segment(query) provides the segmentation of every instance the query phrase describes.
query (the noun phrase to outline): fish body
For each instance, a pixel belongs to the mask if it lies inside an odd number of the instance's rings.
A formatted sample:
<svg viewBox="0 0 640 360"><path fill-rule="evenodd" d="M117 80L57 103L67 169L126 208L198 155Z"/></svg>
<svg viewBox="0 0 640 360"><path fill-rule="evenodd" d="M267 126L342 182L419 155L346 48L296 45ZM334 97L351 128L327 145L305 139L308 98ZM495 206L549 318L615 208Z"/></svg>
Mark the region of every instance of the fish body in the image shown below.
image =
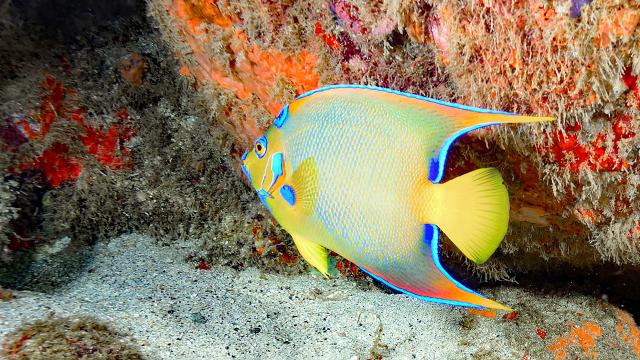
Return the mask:
<svg viewBox="0 0 640 360"><path fill-rule="evenodd" d="M453 279L440 264L438 253L439 228L443 230L469 258L479 263L484 262L495 250L506 233L509 209L508 194L496 169L480 169L441 185L448 148L457 137L473 129L506 122L546 121L551 118L520 117L514 114L467 107L382 88L352 85L325 87L303 95L284 108L264 136L257 140L253 150L243 156L243 169L258 192L260 198L283 228L291 234L301 255L322 273L327 274L327 253L331 250L346 258L380 281L398 290L426 300L473 307L507 308L472 291Z"/></svg>

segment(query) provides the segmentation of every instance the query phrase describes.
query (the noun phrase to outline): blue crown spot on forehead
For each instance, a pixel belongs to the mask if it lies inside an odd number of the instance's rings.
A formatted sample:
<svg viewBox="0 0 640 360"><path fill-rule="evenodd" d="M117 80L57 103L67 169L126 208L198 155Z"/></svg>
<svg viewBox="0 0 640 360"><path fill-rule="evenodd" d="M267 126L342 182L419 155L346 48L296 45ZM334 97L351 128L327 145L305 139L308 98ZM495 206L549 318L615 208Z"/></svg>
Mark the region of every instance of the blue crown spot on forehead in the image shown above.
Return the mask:
<svg viewBox="0 0 640 360"><path fill-rule="evenodd" d="M296 201L296 197L295 192L291 186L287 185L283 185L280 189L280 193L287 203L292 206L295 205Z"/></svg>
<svg viewBox="0 0 640 360"><path fill-rule="evenodd" d="M290 105L286 105L280 112L276 119L275 119L273 124L277 128L281 128L284 124L288 118L289 113L288 109Z"/></svg>

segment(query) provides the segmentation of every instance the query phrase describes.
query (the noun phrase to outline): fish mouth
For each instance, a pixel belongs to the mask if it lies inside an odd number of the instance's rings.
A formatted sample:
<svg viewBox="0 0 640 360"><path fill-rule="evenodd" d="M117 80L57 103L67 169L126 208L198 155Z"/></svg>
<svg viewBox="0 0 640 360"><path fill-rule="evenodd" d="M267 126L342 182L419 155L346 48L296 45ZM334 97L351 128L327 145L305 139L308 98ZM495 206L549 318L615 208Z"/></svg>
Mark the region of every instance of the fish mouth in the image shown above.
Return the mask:
<svg viewBox="0 0 640 360"><path fill-rule="evenodd" d="M266 189L259 189L257 192L261 200L265 200L268 198L273 198L273 195L265 190Z"/></svg>

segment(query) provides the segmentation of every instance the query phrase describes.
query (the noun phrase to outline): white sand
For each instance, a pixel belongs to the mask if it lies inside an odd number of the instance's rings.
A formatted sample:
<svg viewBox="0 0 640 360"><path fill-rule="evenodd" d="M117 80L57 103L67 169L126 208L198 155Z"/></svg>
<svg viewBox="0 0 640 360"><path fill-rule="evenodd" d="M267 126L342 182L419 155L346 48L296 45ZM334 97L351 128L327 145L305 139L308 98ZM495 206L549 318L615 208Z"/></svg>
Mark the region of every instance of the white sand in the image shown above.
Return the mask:
<svg viewBox="0 0 640 360"><path fill-rule="evenodd" d="M24 321L45 318L51 311L60 316L87 314L95 316L132 335L150 359L351 359L368 359L377 335L384 346L378 348L388 359L462 359L477 357L520 359L526 353L543 352L545 343L535 336L535 321L547 322L555 316L560 331L565 331L567 316L578 310L585 312L586 299L553 300L552 305L541 303L529 319L524 314L518 322L472 317L462 308L427 303L404 295L386 294L375 289L361 289L348 279L326 280L312 274L292 277L260 273L257 269L238 271L224 267L214 267L210 270L196 270L182 259L192 250L188 244L160 248L152 239L137 235L127 235L97 246L95 259L85 273L65 287L52 294L17 292L17 298L10 302L0 302L0 338ZM493 293L500 301L526 309L526 303L539 301L527 299L532 296L520 290L504 289ZM207 322L197 324L195 312L201 314ZM548 306L552 313L541 316ZM545 324L551 333L554 324ZM567 309L557 312L558 304Z"/></svg>

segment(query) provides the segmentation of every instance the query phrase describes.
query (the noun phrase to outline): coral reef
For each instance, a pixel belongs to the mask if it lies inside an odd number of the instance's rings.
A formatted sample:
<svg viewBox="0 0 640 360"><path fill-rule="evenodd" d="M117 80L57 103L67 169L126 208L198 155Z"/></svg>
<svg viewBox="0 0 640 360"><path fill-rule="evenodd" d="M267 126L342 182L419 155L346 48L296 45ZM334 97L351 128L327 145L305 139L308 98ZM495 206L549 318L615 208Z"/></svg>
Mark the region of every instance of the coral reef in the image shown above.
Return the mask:
<svg viewBox="0 0 640 360"><path fill-rule="evenodd" d="M84 317L60 318L51 317L26 324L5 336L0 349L0 353L6 360L31 359L107 359L113 360L126 359L143 359L135 345L123 335L97 319L91 317L83 316Z"/></svg>
<svg viewBox="0 0 640 360"><path fill-rule="evenodd" d="M512 228L492 262L480 267L466 263L483 279L510 279L513 274L562 266L582 268L608 262L638 266L640 262L638 222L640 211L634 202L640 177L635 162L639 101L636 79L640 66L633 54L640 52L639 7L629 2L576 1L495 3L476 0L458 1L375 1L341 0L280 3L183 0L150 0L148 10L182 64L182 72L216 108L216 121L233 135L238 148L245 147L265 129L282 105L310 88L335 83L358 83L382 86L476 106L528 114L557 115L560 121L550 126L501 127L476 132L454 145L449 178L480 166L496 166L502 171L512 198ZM459 264L463 259L450 243L443 242L444 251Z"/></svg>

